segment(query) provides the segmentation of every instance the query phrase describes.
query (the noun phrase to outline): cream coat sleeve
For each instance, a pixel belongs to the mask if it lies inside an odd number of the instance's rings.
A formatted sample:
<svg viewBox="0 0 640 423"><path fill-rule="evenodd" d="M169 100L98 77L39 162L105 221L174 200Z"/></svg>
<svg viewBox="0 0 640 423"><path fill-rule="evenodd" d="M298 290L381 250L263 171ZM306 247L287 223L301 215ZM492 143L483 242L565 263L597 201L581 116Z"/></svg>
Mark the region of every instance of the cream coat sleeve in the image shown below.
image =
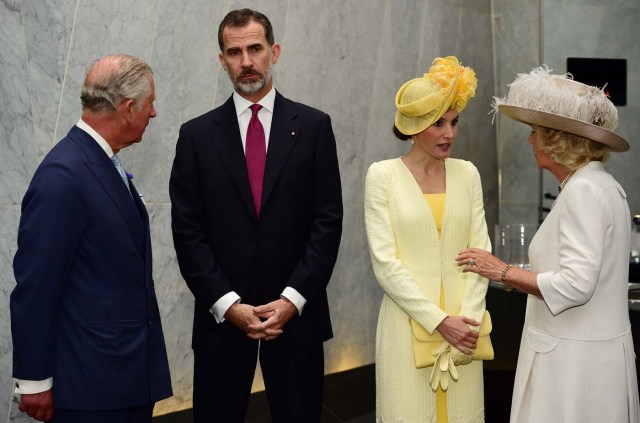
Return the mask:
<svg viewBox="0 0 640 423"><path fill-rule="evenodd" d="M472 170L470 183L472 188L471 223L469 233L469 239L467 248L478 248L491 252L491 244L487 228L484 209L483 195L480 176L476 167L470 164ZM486 306L485 299L489 281L485 278L473 272L464 273L465 283L465 290L462 300L459 314L476 320L481 322ZM472 329L479 331L481 327L472 327Z"/></svg>
<svg viewBox="0 0 640 423"><path fill-rule="evenodd" d="M384 162L372 164L367 174L365 188L365 221L370 253L375 275L380 285L385 292L407 315L420 323L428 332L433 333L437 327L447 315L438 305L429 299L423 294L409 271L398 259L394 232L389 213L389 191L391 187L390 174Z"/></svg>
<svg viewBox="0 0 640 423"><path fill-rule="evenodd" d="M574 181L570 189L563 190L561 194L564 197L559 205L559 243L558 247L560 271L538 274L538 285L545 301L551 312L556 315L567 309L585 304L592 297L600 277L603 257L608 217L607 218L606 194L601 193L595 185L584 179ZM615 187L611 187L611 194L620 196Z"/></svg>

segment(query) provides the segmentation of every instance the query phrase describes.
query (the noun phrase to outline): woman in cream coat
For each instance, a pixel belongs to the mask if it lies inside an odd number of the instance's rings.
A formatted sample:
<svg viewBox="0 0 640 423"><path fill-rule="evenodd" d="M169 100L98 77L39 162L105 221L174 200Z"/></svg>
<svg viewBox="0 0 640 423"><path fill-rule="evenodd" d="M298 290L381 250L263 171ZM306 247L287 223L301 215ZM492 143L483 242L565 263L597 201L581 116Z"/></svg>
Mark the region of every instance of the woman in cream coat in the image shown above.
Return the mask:
<svg viewBox="0 0 640 423"><path fill-rule="evenodd" d="M379 315L376 342L376 406L377 422L427 423L432 422L484 422L482 363L471 359L485 307L487 279L471 274L465 274L456 266L455 257L459 250L471 246L490 250L484 214L482 190L478 171L470 162L448 158L451 147L455 139L458 114L474 94L476 80L473 70L460 66L456 57L437 58L429 73L408 82L399 89L396 99L397 109L394 131L399 138L412 141L411 152L406 156L373 164L367 173L365 196L365 216L368 239L375 275L385 292ZM412 348L411 317L430 333L439 332L449 342L445 345L458 365L458 380L448 379L448 373L438 375L441 385L432 389L430 379L434 367L417 369Z"/></svg>
<svg viewBox="0 0 640 423"><path fill-rule="evenodd" d="M628 260L630 244L630 214L624 190L602 166L610 151L627 151L630 145L613 131L617 125L617 111L602 90L573 81L564 76L551 74L547 68L537 68L529 74L520 75L511 86L507 99L497 99L496 106L504 115L529 124L533 129L528 141L532 144L538 167L549 170L560 182L560 192L550 212L529 246L530 271L511 267L488 253L474 249L462 251L457 260L465 269L519 288L529 294L514 388L511 415L511 423L638 423L640 416L634 353L628 311Z"/></svg>

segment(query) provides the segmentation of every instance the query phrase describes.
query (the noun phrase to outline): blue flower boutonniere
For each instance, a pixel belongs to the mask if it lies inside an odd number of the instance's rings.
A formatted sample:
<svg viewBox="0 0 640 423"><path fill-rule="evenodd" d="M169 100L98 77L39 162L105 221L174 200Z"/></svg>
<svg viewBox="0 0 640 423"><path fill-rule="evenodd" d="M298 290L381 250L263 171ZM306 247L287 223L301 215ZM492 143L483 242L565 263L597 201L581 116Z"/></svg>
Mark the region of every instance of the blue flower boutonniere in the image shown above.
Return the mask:
<svg viewBox="0 0 640 423"><path fill-rule="evenodd" d="M125 172L128 179L128 180L132 180L134 179L134 175L132 173L126 172Z"/></svg>

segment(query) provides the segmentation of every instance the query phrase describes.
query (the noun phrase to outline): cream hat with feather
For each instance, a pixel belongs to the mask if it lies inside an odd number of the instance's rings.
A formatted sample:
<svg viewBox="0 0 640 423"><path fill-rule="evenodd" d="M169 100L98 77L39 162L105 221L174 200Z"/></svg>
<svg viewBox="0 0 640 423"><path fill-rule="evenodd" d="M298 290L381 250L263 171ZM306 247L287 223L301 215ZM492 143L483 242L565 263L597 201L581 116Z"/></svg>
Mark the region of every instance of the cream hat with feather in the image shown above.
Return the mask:
<svg viewBox="0 0 640 423"><path fill-rule="evenodd" d="M553 75L548 67L544 66L533 69L529 74L520 74L509 86L509 92L505 98L494 97L494 113L498 111L511 118L520 122L555 129L583 137L607 145L611 151L620 152L629 150L630 146L628 142L614 131L618 124L618 111L602 89L575 81L568 75Z"/></svg>

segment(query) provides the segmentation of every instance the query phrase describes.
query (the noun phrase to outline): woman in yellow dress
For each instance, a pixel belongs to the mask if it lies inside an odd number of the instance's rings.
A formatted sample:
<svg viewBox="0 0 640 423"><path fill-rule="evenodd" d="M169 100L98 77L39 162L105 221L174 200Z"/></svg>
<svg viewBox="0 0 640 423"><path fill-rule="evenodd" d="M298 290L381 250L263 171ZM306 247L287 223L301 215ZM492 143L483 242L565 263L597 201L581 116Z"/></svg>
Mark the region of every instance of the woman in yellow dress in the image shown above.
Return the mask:
<svg viewBox="0 0 640 423"><path fill-rule="evenodd" d="M411 151L405 156L372 164L367 173L365 195L365 217L368 240L375 275L385 293L379 314L376 343L376 422L424 423L437 422L475 423L484 421L482 361L471 361L485 308L486 279L471 273L463 273L454 260L460 249L474 247L491 250L486 226L480 177L474 165L467 161L448 158L456 137L459 114L474 95L477 84L475 73L471 68L461 66L454 56L435 59L428 73L404 84L397 93L394 132L398 138L412 142ZM436 366L417 369L413 352L411 318L430 333L439 332L445 340L441 349L449 352L456 368L443 372Z"/></svg>

